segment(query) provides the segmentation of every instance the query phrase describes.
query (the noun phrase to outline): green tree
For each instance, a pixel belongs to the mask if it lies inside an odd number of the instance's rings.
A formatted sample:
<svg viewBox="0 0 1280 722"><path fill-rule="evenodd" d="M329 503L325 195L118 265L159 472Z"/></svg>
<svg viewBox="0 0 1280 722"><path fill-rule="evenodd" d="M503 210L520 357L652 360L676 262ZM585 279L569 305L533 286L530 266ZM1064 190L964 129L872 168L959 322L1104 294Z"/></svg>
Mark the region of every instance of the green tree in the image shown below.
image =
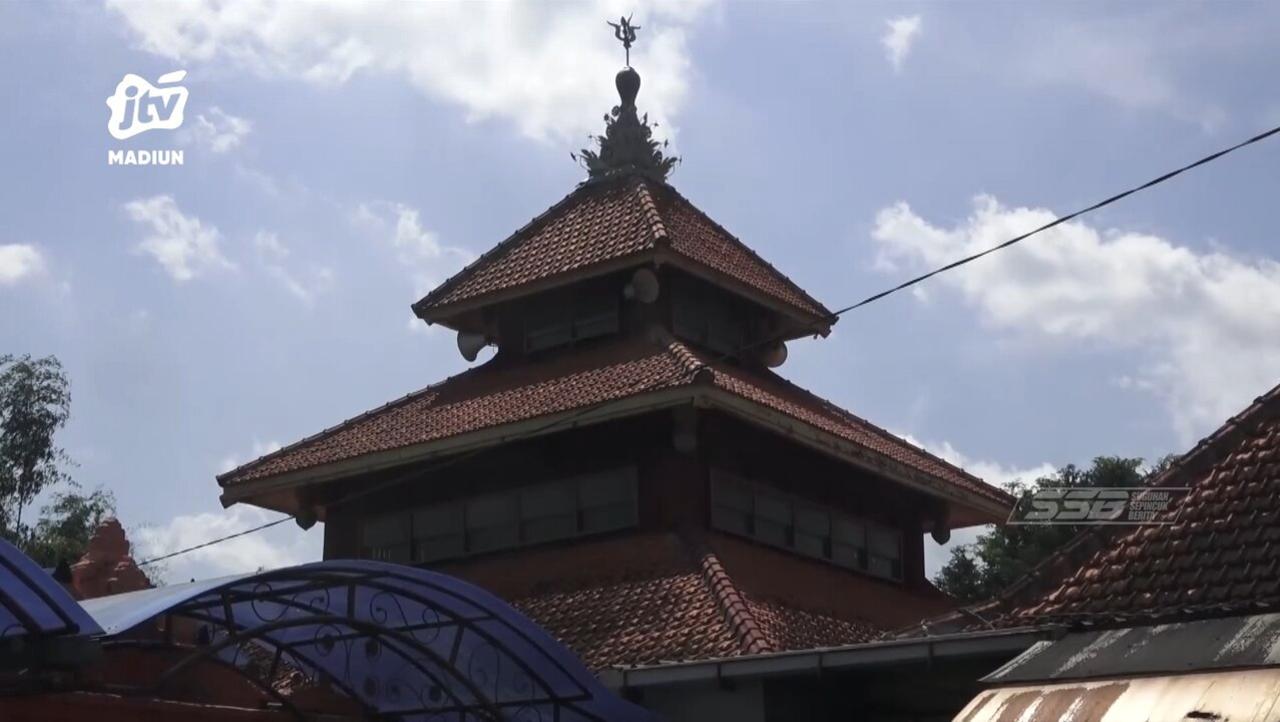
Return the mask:
<svg viewBox="0 0 1280 722"><path fill-rule="evenodd" d="M1070 525L1007 525L995 527L981 534L975 542L953 548L949 560L934 578L935 585L952 597L966 603L979 602L993 597L1033 568L1081 531L1085 527ZM1009 492L1022 500L1040 489L1091 486L1110 487L1139 486L1147 478L1167 466L1168 459L1163 460L1150 469L1144 469L1142 459L1105 456L1095 458L1091 467L1085 470L1071 464L1028 485L1016 482L1007 486Z"/></svg>
<svg viewBox="0 0 1280 722"><path fill-rule="evenodd" d="M15 538L22 531L22 512L44 489L70 478L61 470L67 455L54 443L54 434L65 425L70 413L70 396L68 380L59 361L53 356L36 359L27 356L2 355L0 359L0 530Z"/></svg>
<svg viewBox="0 0 1280 722"><path fill-rule="evenodd" d="M63 469L71 463L65 453L55 442L54 436L69 419L71 398L68 379L59 361L53 356L35 359L30 356L0 355L0 536L9 540L43 566L54 566L62 561L73 562L82 556L95 529L108 516L114 513L114 499L111 492L99 488L85 494ZM45 491L53 491L34 524L23 521L24 511Z"/></svg>
<svg viewBox="0 0 1280 722"><path fill-rule="evenodd" d="M42 566L53 567L62 561L75 562L84 554L95 530L103 520L115 513L115 503L113 495L108 491L99 488L87 494L80 493L76 490L55 493L51 502L43 507L40 519L31 529L24 530L21 546L24 552Z"/></svg>

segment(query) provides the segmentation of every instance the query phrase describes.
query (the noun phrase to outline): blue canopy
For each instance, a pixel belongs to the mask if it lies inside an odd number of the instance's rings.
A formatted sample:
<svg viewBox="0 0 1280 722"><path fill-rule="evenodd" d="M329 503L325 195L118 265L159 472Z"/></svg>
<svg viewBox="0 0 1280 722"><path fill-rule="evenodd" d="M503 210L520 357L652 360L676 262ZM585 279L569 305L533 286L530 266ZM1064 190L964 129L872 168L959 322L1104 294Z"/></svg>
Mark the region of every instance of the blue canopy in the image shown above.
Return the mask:
<svg viewBox="0 0 1280 722"><path fill-rule="evenodd" d="M24 636L31 638L74 635L101 635L102 630L61 585L33 561L8 542L0 540L0 638Z"/></svg>
<svg viewBox="0 0 1280 722"><path fill-rule="evenodd" d="M285 705L290 701L273 690L272 679L283 671L304 674L317 684L329 685L357 701L367 713L409 720L623 721L652 719L651 713L620 698L603 686L574 655L509 605L481 589L451 577L423 569L371 561L325 561L307 565L122 594L87 601L82 604L111 640L155 639L154 628L170 628L169 619L184 619L198 628L196 651L164 674L160 685L203 659L232 665Z"/></svg>

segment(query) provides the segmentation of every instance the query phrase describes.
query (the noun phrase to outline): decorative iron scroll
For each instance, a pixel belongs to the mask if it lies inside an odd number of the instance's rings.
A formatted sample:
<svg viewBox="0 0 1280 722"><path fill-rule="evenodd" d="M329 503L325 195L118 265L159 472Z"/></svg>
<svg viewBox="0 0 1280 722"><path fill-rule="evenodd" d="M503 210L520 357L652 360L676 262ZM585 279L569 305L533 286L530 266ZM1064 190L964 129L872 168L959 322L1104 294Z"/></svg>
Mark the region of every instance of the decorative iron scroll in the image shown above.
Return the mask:
<svg viewBox="0 0 1280 722"><path fill-rule="evenodd" d="M173 620L188 620L196 625L195 648L160 677L160 690L198 663L211 662L235 668L283 706L304 717L277 688L283 675L289 687L326 686L356 701L369 717L424 722L464 722L495 720L522 722L573 722L581 720L649 720L652 715L612 694L570 653L539 628L498 598L456 579L420 569L376 562L321 562L239 578L178 603L163 613Z"/></svg>

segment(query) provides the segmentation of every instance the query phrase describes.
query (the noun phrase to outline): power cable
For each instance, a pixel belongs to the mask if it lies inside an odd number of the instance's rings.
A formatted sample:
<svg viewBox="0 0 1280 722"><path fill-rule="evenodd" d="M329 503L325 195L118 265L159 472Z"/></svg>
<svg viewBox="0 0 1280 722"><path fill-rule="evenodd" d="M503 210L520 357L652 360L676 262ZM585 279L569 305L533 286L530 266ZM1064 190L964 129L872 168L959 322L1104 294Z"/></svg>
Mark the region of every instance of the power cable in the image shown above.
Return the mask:
<svg viewBox="0 0 1280 722"><path fill-rule="evenodd" d="M995 252L1009 247L1040 233L1117 202L1132 195L1161 184L1177 176L1280 133L1280 125L1231 146L1213 153L1145 182L972 255L966 256L832 312L825 320L829 323L845 314L920 283L942 273L970 263ZM263 530L293 519L294 514L255 527L140 562L139 567L158 562ZM568 423L595 408L598 404L583 409L567 418L557 419L547 425L529 431L510 440L518 440L542 433L562 423ZM338 500L335 505L346 503L404 481L404 477L396 477L380 484L354 493ZM770 337L738 347L733 353L722 354L713 364L757 347L784 340L780 337ZM478 448L464 454L447 459L435 468L412 471L412 477L434 472L444 467L464 460L479 452ZM690 372L686 370L667 378L660 378L648 388L641 388L640 393L671 383ZM810 327L816 331L818 326L814 324Z"/></svg>

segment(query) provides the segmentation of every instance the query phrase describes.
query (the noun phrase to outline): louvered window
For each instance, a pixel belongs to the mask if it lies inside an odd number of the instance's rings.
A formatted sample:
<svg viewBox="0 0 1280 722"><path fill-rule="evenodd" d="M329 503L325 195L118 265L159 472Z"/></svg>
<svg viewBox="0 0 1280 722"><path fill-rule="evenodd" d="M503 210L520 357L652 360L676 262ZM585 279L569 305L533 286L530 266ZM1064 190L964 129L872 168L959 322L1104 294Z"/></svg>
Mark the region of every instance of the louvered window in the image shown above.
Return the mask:
<svg viewBox="0 0 1280 722"><path fill-rule="evenodd" d="M749 538L847 568L897 580L902 579L902 535L898 529L853 517L767 488L716 470L712 475L711 498L711 526L718 530Z"/></svg>
<svg viewBox="0 0 1280 722"><path fill-rule="evenodd" d="M363 526L364 554L367 558L399 562L431 562L629 528L638 524L637 474L633 467L571 477L567 479L370 518Z"/></svg>

